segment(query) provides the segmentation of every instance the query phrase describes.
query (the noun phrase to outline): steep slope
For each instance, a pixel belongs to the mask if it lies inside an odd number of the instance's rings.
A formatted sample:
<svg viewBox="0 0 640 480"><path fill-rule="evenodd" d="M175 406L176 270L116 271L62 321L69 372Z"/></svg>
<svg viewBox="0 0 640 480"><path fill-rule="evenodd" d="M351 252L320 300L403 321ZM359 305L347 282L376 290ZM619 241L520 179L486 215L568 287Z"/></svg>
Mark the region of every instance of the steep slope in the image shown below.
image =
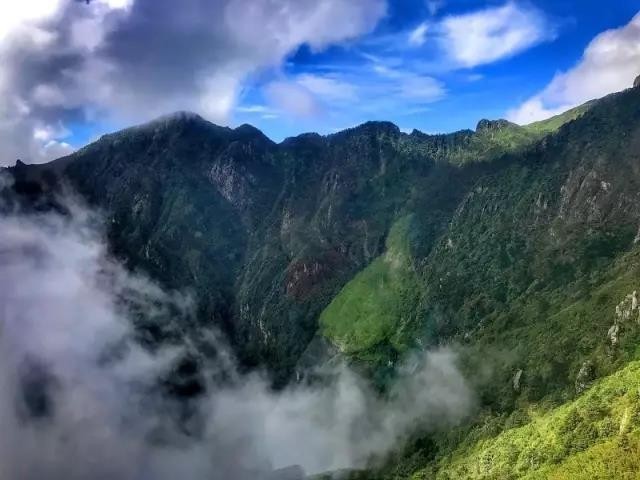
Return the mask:
<svg viewBox="0 0 640 480"><path fill-rule="evenodd" d="M640 362L634 361L618 372L596 383L582 396L560 407L544 412L529 410L521 425L514 423L507 425L495 436L483 434L478 430L473 432L450 454L439 458L433 465L415 472L410 478L461 479L521 478L526 479L634 479L640 469L640 403L638 393L640 382Z"/></svg>
<svg viewBox="0 0 640 480"><path fill-rule="evenodd" d="M76 153L45 166L18 165L10 170L15 179L14 189L34 205L66 182L105 214L112 250L133 269L143 269L168 287L192 291L199 307L195 325L179 325L180 332L149 331L150 341L170 341L172 334L215 326L224 329L246 367L266 366L280 385L308 365L337 354L368 369L382 385L406 352L440 344L455 344L479 399L481 415L461 429L420 440L382 474L401 477L417 471L454 472L486 442L500 442L502 430L529 423L530 410L555 419L553 409L583 393L597 379L614 373L636 358L640 329L636 321L640 284L639 239L640 211L640 89L636 88L590 103L549 120L523 127L504 121L480 121L476 130L443 135L404 134L392 123L372 122L326 137L308 133L276 144L248 124L235 129L218 127L193 114L181 113L104 137Z"/></svg>
<svg viewBox="0 0 640 480"><path fill-rule="evenodd" d="M13 171L25 186L31 178L50 185L60 176L107 215L109 235L113 250L133 268L143 268L171 288L191 289L198 300L200 324L221 326L229 333L246 365L268 365L283 382L291 373L318 326L319 314L348 280L384 252L387 235L399 216L417 211L411 222L411 246L423 258L445 229L459 203L479 177L498 167L491 162L508 152L520 152L541 135L505 121L480 121L476 132L465 131L447 135L402 134L395 125L376 121L325 138L309 133L276 145L250 125L232 129L218 127L193 114L179 113L105 137L70 156L44 166L18 166ZM554 128L564 120L555 120Z"/></svg>
<svg viewBox="0 0 640 480"><path fill-rule="evenodd" d="M375 121L325 138L311 133L275 144L250 125L233 129L218 127L193 114L180 113L106 136L70 156L44 166L18 166L11 170L18 178L16 189L45 191L63 179L106 214L112 248L132 268L142 268L169 287L192 290L198 300L199 324L221 326L227 331L246 365L267 365L282 382L288 378L317 329L320 312L351 277L383 252L388 231L410 202L418 202L431 213L420 221L418 247L426 252L447 223L456 206L483 167L460 169L450 164L469 142L482 146L482 151L501 152L501 144L483 130L445 135L402 134L395 125Z"/></svg>
<svg viewBox="0 0 640 480"><path fill-rule="evenodd" d="M500 459L502 441L512 442L509 432L497 437L502 432L528 421L532 411L545 411L587 392L594 379L610 375L638 356L639 331L637 293L640 283L638 235L640 190L640 91L634 89L597 101L573 121L532 147L492 162L495 170L480 174L456 209L446 229L426 255L414 254L409 261L421 279L408 288L420 293L418 306L412 313L414 326L399 340L400 327L379 343L390 346L414 344L415 348L446 342L456 343L481 400L482 410L474 425L427 440L420 449L411 450L389 470L374 478L403 478L426 463L422 478L536 478L572 478L581 459L590 461L594 478L620 478L605 474L607 462L614 468L638 468L605 458L607 453L623 454L613 439L597 433L599 426L590 426L576 457L554 450L555 437L542 435L539 448L552 456L531 460L528 432ZM336 304L361 305L372 291L367 285L379 285L385 272L376 275L370 265L364 284L360 273L343 290L320 318L330 316L332 325L350 321L348 317L336 317ZM379 345L375 349L365 342L349 346L358 358L375 359L381 366L396 359ZM599 420L610 422L621 420L607 410L600 413ZM337 345L342 340L332 328L323 331ZM391 316L403 325L404 312L400 307ZM383 299L386 306L403 304L398 297ZM519 457L530 466L515 469ZM554 425L558 415L549 413L549 425ZM427 214L415 207L413 217ZM619 386L615 376L605 380ZM536 422L530 429L543 428Z"/></svg>

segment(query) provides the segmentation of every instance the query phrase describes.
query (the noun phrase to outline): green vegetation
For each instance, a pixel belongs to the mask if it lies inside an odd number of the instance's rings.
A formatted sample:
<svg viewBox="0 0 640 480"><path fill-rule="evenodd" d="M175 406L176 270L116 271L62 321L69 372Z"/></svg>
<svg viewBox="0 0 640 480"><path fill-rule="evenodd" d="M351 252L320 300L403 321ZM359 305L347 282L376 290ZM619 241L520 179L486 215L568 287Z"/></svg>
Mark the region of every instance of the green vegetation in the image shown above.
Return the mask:
<svg viewBox="0 0 640 480"><path fill-rule="evenodd" d="M565 124L580 117L595 105L596 101L591 101L545 120L540 121L529 124L524 127L527 131L539 134L548 134L556 131Z"/></svg>
<svg viewBox="0 0 640 480"><path fill-rule="evenodd" d="M396 222L390 231L386 244L386 252L376 259L350 281L332 301L320 316L320 325L323 332L342 352L371 360L384 362L388 359L376 358L374 352L382 346L387 346L399 354L407 350L412 338L411 331L415 326L415 316L419 299L418 281L412 261L410 240L412 224L412 216L406 216Z"/></svg>
<svg viewBox="0 0 640 480"><path fill-rule="evenodd" d="M478 124L475 132L468 131L447 135L426 136L416 132L414 136L423 140L428 137L429 142L420 142L416 147L423 153L445 162L456 165L462 165L481 162L491 162L506 154L521 154L548 135L556 132L564 125L579 118L587 112L596 102L592 101L545 120L522 126L503 120L492 121L488 120L481 120Z"/></svg>
<svg viewBox="0 0 640 480"><path fill-rule="evenodd" d="M633 89L592 102L550 119L522 127L503 120L479 122L477 130L444 135L402 134L395 125L375 121L326 137L308 134L275 145L253 128L222 129L191 115L105 137L51 167L15 167L16 188L34 192L27 184L40 175L58 173L106 213L114 252L169 286L192 291L198 300L198 319L184 329L214 325L226 330L245 366L268 366L277 386L286 383L294 372L324 357L308 345L332 343L348 359L366 366L376 380L385 375L407 350L449 343L460 352L461 364L478 397L478 412L469 422L449 431L416 438L379 470L363 473L357 478L572 478L637 478L640 437L638 401L640 325L615 313L619 304L628 310L640 285L638 193L640 189L640 89Z"/></svg>
<svg viewBox="0 0 640 480"><path fill-rule="evenodd" d="M634 160L627 139L636 137L640 116L640 99L637 92L626 92L534 127L543 130L576 117L539 145L495 159L492 165L474 164L479 176L457 207L448 224L429 248L412 250L412 265L417 265L413 291L420 291L414 334L426 345L441 343L444 338L457 344L465 369L478 394L481 410L473 423L420 441L427 447L410 446L373 478L407 478L420 471L416 478L573 478L581 458L591 462L581 478L617 478L615 473L607 477L606 469L629 472L638 466L624 458L613 459L608 456L639 444L637 429L620 441L598 432L605 425L618 420L613 411L603 411L593 425L580 423L587 437L575 439L565 431L547 432L559 419L574 399L594 379L614 375L606 385L619 385L615 372L637 357L640 329L636 321L621 323L619 339L614 345L607 333L616 321L616 306L640 287L640 253L634 244L639 222L626 195L635 196ZM337 298L345 294L353 305L370 293L362 282L355 290L350 283ZM416 223L432 214L423 197L410 203ZM333 311L332 323L349 322L349 317ZM521 128L498 122L497 131ZM557 439L566 437L566 453L556 445ZM636 367L623 378L638 381ZM586 409L595 397L585 394ZM536 440L526 427L541 432ZM384 305L394 305L393 298L385 298ZM518 442L508 432L522 436ZM478 467L479 454L485 463Z"/></svg>
<svg viewBox="0 0 640 480"><path fill-rule="evenodd" d="M416 472L411 478L460 479L536 479L540 478L559 479L600 479L637 478L640 469L640 362L634 361L616 373L598 382L579 398L560 407L546 412L527 411L530 419L525 425L506 429L497 435L477 441L466 440L450 454L439 459L434 467Z"/></svg>

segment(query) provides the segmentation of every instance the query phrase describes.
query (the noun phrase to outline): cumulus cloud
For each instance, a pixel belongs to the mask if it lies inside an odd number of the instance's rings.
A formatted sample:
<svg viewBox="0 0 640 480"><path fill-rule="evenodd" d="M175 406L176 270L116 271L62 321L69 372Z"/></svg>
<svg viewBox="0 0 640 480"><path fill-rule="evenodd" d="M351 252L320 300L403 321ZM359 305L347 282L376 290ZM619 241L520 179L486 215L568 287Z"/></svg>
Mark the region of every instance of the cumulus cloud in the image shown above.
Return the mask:
<svg viewBox="0 0 640 480"><path fill-rule="evenodd" d="M590 42L578 64L568 71L557 74L548 86L518 107L508 113L508 118L517 123L524 124L548 118L595 98L631 87L636 76L640 74L640 14L637 14L626 26L601 33Z"/></svg>
<svg viewBox="0 0 640 480"><path fill-rule="evenodd" d="M441 1L425 2L426 11L431 15L410 29L366 37L359 42L359 56L352 62L335 66L324 64L305 74L292 74L287 80L296 94L305 93L305 105L314 104L314 108L305 108L312 116L321 113L334 117L334 123L355 123L376 118L388 119L389 114L393 116L414 114L426 105L440 100L448 94L441 75L447 72L468 69L502 60L555 37L555 28L543 12L527 3L513 1L464 13L434 18L446 3ZM469 75L469 81L477 80L478 74ZM281 102L273 107L278 108L284 106Z"/></svg>
<svg viewBox="0 0 640 480"><path fill-rule="evenodd" d="M454 353L445 349L429 352L406 363L385 399L373 391L364 379L345 366L330 370L326 382L309 385L297 384L276 393L261 374L238 375L231 353L213 332L198 332L218 353L214 358L201 356L201 368L207 393L189 401L169 396L158 380L174 374L176 362L197 347L187 334L177 334L167 346L141 346L140 324L178 332L193 316L190 296L164 291L146 277L130 273L109 256L102 238L99 216L67 202L65 215L50 213L31 215L5 214L0 217L0 425L0 477L6 480L82 480L86 479L157 480L225 478L231 480L296 478L328 470L363 467L399 447L412 431L445 428L462 420L472 408L472 395L457 367Z"/></svg>
<svg viewBox="0 0 640 480"><path fill-rule="evenodd" d="M445 17L439 24L441 35L440 41L443 48L451 60L464 67L473 67L494 62L498 60L510 57L546 40L554 37L555 33L554 29L542 12L533 7L515 2L509 2L499 7L491 7L474 12L458 15Z"/></svg>
<svg viewBox="0 0 640 480"><path fill-rule="evenodd" d="M0 9L0 60L3 65L0 80L1 159L3 163L12 163L18 155L31 161L42 161L49 158L41 150L42 142L33 138L34 123L47 124L58 120L66 124L98 118L130 123L145 120L173 110L194 110L219 123L226 123L248 76L264 69L278 67L288 55L305 43L316 50L357 37L372 30L386 11L385 0L330 0L319 2L312 0L223 0L219 1L187 0L178 4L171 0L95 0L87 4L83 2L38 0L33 2L4 2Z"/></svg>

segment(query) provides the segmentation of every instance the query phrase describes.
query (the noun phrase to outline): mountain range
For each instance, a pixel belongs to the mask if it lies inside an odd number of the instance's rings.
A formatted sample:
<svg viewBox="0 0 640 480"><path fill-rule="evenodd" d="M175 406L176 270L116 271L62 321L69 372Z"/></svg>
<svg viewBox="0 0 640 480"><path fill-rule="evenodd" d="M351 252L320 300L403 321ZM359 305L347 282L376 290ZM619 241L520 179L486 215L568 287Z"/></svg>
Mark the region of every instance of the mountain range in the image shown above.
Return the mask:
<svg viewBox="0 0 640 480"><path fill-rule="evenodd" d="M372 470L353 474L355 478L555 478L633 478L640 467L640 304L640 88L635 87L589 103L542 122L521 126L502 120L481 120L475 129L446 134L405 133L389 122L371 122L330 135L304 134L276 144L252 126L221 127L185 111L105 136L72 154L44 165L17 164L5 171L13 177L13 191L30 208L51 208L55 193L68 188L103 213L111 252L131 269L143 271L169 289L191 292L196 300L196 321L175 331L141 327L146 342L164 342L179 334L214 327L223 331L244 369L267 368L275 389L309 375L314 366L341 359L350 362L384 392L399 364L413 352L445 345L457 350L462 368L478 398L477 412L461 426L420 436ZM198 395L198 366L208 354L205 348L186 361L181 396Z"/></svg>

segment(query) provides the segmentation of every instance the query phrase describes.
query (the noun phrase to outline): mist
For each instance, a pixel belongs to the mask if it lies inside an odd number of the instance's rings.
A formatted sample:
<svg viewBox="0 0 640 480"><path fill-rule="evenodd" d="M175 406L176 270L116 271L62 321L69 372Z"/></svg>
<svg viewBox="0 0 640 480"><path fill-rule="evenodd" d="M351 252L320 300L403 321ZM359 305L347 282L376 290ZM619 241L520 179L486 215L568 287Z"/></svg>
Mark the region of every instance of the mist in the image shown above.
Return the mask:
<svg viewBox="0 0 640 480"><path fill-rule="evenodd" d="M278 392L271 389L268 379L260 373L241 375L236 372L233 355L213 329L202 333L214 343L219 354L202 369L207 381L206 394L192 401L187 428L175 419L183 405L158 387L158 379L171 373L180 357L196 348L188 336L153 349L140 342L133 325L140 322L179 331L182 324L193 320L194 299L185 293L166 291L142 274L129 272L108 253L99 214L72 202L66 202L68 213L6 214L0 216L0 449L0 479L29 480L123 479L127 480L296 478L321 472L361 468L399 448L411 433L451 427L467 417L473 405L473 395L456 366L456 355L448 349L429 351L411 358L398 372L398 380L382 399L363 378L345 365L334 368L328 381L312 385L295 384ZM222 368L229 375L223 384L215 380Z"/></svg>

